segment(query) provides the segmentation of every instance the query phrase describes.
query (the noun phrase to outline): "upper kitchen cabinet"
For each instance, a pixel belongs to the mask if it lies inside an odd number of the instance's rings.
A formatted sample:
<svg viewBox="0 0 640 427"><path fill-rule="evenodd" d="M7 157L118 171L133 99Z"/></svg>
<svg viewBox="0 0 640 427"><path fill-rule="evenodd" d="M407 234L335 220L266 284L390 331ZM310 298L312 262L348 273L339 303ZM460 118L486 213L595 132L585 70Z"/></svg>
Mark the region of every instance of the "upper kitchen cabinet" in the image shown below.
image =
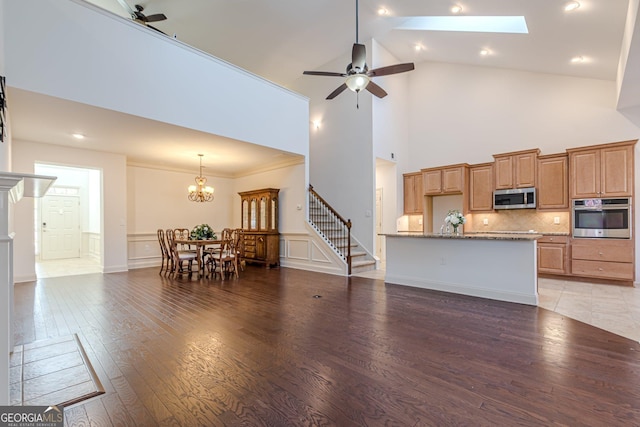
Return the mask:
<svg viewBox="0 0 640 427"><path fill-rule="evenodd" d="M458 164L445 167L422 169L422 176L424 195L436 195L459 194L464 191L467 180L468 168L468 164Z"/></svg>
<svg viewBox="0 0 640 427"><path fill-rule="evenodd" d="M403 174L404 190L404 215L423 214L423 195L422 172Z"/></svg>
<svg viewBox="0 0 640 427"><path fill-rule="evenodd" d="M593 146L568 149L570 177L570 198L589 198L633 196L634 147L636 140L615 143Z"/></svg>
<svg viewBox="0 0 640 427"><path fill-rule="evenodd" d="M536 175L537 157L540 151L539 149L528 150L494 155L495 163L495 189L506 189L536 187Z"/></svg>
<svg viewBox="0 0 640 427"><path fill-rule="evenodd" d="M486 163L469 166L469 211L493 211L494 164L493 163Z"/></svg>
<svg viewBox="0 0 640 427"><path fill-rule="evenodd" d="M569 205L568 176L568 156L565 154L549 155L539 156L537 162L537 181L538 185L537 202L538 211L547 209L551 210L568 209Z"/></svg>

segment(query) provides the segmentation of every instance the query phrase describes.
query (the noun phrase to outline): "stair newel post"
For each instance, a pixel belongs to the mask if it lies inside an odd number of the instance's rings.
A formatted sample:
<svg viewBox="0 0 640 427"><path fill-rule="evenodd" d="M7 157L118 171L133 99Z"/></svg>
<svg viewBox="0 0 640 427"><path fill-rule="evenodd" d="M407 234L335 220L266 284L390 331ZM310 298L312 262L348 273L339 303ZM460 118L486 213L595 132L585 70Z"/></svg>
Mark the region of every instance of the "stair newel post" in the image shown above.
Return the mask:
<svg viewBox="0 0 640 427"><path fill-rule="evenodd" d="M347 254L348 274L351 275L352 273L351 252L350 233L350 232L352 224L350 219L348 219L346 224L347 228Z"/></svg>

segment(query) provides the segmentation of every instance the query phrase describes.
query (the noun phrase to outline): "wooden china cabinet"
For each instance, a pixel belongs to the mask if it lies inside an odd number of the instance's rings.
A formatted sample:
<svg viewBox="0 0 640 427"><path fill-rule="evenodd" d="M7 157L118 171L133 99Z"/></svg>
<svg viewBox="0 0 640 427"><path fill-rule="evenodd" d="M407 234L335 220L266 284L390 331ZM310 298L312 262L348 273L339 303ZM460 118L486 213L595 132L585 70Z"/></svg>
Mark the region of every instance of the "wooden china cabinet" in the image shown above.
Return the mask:
<svg viewBox="0 0 640 427"><path fill-rule="evenodd" d="M244 257L246 262L264 264L268 268L279 265L279 261L278 200L279 189L266 188L252 191L239 192L241 199L241 221L244 238Z"/></svg>

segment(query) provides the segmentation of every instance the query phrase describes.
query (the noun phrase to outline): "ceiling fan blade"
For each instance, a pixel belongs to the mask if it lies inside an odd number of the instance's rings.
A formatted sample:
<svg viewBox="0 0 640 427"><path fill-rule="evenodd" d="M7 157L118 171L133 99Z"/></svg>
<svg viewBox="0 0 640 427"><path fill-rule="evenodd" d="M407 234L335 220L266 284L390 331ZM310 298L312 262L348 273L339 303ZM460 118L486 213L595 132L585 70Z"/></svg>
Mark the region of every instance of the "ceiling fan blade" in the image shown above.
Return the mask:
<svg viewBox="0 0 640 427"><path fill-rule="evenodd" d="M165 20L168 18L162 13L158 13L160 14L147 15L146 18L146 22L156 22Z"/></svg>
<svg viewBox="0 0 640 427"><path fill-rule="evenodd" d="M366 64L366 47L362 44L354 43L352 50L352 69L357 72L363 72Z"/></svg>
<svg viewBox="0 0 640 427"><path fill-rule="evenodd" d="M146 24L147 27L152 29L165 35L166 35L168 34L159 29L150 25Z"/></svg>
<svg viewBox="0 0 640 427"><path fill-rule="evenodd" d="M328 95L326 99L329 100L334 99L334 98L345 90L347 89L347 87L346 83L344 83L340 86L330 94Z"/></svg>
<svg viewBox="0 0 640 427"><path fill-rule="evenodd" d="M366 90L368 91L379 98L383 98L387 96L387 92L378 85L371 81L366 85Z"/></svg>
<svg viewBox="0 0 640 427"><path fill-rule="evenodd" d="M342 73L333 72L317 71L304 71L303 74L308 75L324 76L341 77L346 77L346 74Z"/></svg>
<svg viewBox="0 0 640 427"><path fill-rule="evenodd" d="M372 77L381 76L394 74L401 73L414 70L415 68L413 63L405 63L401 64L397 64L378 68L368 71L367 76Z"/></svg>

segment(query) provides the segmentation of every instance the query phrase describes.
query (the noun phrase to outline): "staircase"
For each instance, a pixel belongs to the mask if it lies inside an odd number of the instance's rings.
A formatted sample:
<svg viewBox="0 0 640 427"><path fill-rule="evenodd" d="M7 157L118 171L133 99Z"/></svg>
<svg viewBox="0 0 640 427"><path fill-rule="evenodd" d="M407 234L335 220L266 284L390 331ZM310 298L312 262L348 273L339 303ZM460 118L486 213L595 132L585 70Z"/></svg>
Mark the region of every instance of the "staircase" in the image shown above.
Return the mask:
<svg viewBox="0 0 640 427"><path fill-rule="evenodd" d="M374 270L376 266L376 261L361 247L351 238L351 220L345 220L314 191L310 184L309 191L309 221L311 225L318 233L341 257L347 263L349 275L367 271Z"/></svg>

